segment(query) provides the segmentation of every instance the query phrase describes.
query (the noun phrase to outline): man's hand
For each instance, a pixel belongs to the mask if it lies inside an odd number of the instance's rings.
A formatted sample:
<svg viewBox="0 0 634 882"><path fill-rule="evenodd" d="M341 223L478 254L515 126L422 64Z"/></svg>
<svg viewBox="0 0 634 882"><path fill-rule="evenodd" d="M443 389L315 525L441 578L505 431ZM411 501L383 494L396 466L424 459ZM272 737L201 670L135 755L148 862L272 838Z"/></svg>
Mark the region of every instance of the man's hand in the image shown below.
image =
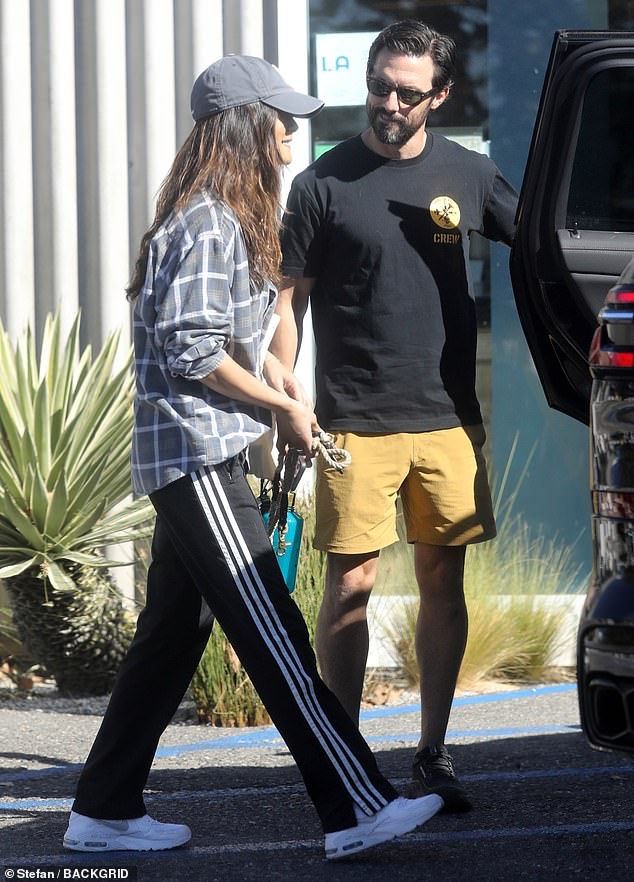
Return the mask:
<svg viewBox="0 0 634 882"><path fill-rule="evenodd" d="M263 375L268 385L272 388L284 393L293 399L300 402L308 407L312 410L313 404L302 385L294 374L280 362L278 358L271 353L267 353L264 363L263 370Z"/></svg>
<svg viewBox="0 0 634 882"><path fill-rule="evenodd" d="M300 399L306 397L301 386L291 372L271 357L270 374L273 383L282 387L277 388L264 382L247 371L226 354L216 369L206 377L202 378L201 382L213 390L229 398L267 408L273 412L277 418L278 436L278 448L283 449L288 445L298 448L305 456L313 456L312 445L313 434L320 431L311 403L306 403Z"/></svg>

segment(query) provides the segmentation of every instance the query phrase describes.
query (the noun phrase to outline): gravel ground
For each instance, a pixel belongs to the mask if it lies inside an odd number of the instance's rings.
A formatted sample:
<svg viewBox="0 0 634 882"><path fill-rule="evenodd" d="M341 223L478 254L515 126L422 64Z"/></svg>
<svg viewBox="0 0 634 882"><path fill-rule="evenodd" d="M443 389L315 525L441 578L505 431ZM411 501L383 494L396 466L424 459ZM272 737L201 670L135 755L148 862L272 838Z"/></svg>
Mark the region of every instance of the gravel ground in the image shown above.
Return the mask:
<svg viewBox="0 0 634 882"><path fill-rule="evenodd" d="M0 673L0 708L49 711L62 714L91 715L103 716L110 696L99 696L77 697L59 694L53 680L36 680L31 689L18 689L8 676ZM363 706L367 708L380 705L395 706L416 702L420 698L417 689L409 689L393 672L381 671L372 674L368 681L367 698ZM172 724L199 725L193 701L186 695L172 721ZM501 688L498 683L495 688Z"/></svg>

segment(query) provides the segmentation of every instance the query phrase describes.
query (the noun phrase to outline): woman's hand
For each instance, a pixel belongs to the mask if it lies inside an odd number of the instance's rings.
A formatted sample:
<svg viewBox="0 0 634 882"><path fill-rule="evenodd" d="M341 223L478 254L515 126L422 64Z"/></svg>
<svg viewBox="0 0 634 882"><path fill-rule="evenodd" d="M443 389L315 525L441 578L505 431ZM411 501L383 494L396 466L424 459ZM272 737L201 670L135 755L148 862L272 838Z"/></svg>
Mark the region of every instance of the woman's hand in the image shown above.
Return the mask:
<svg viewBox="0 0 634 882"><path fill-rule="evenodd" d="M304 455L312 458L315 454L313 447L313 436L321 431L315 415L312 410L303 403L289 397L287 403L275 409L278 437L277 445L279 450L283 450L288 446L296 447Z"/></svg>

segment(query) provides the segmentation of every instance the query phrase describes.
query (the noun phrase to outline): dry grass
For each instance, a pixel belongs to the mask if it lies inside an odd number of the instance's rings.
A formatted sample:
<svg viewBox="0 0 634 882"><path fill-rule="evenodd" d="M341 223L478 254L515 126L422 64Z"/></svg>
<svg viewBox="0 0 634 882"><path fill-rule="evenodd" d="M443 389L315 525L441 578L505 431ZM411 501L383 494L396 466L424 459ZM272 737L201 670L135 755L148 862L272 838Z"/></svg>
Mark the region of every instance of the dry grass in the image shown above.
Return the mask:
<svg viewBox="0 0 634 882"><path fill-rule="evenodd" d="M555 586L575 584L578 575L567 553L544 541L532 542L526 529L519 521L509 526L495 543L479 544L469 549L466 571L465 592L469 614L469 635L458 683L460 689L473 689L481 682L495 678L507 681L543 681L550 678L551 671L550 663L559 648L561 613L547 607L542 595L552 593ZM415 632L418 603L414 601L403 605L403 609L395 622L384 627L403 672L412 686L420 680L415 651ZM412 568L411 551L402 549L408 563Z"/></svg>
<svg viewBox="0 0 634 882"><path fill-rule="evenodd" d="M223 727L242 727L270 724L270 718L235 652L216 622L202 658L190 686L190 691L200 722Z"/></svg>
<svg viewBox="0 0 634 882"><path fill-rule="evenodd" d="M561 614L544 603L543 596L576 590L580 582L580 570L573 563L572 548L542 536L535 537L520 517L513 515L513 505L530 461L529 457L515 490L506 496L505 492L514 448L494 499L499 534L496 540L468 547L465 571L465 592L469 613L469 635L458 683L459 689L468 690L492 679L532 682L543 681L559 675L550 665L559 647ZM407 604L394 624L385 628L404 673L413 686L420 680L415 654L414 639L418 603ZM402 540L390 549L380 587L389 593L418 594L413 567L413 549Z"/></svg>
<svg viewBox="0 0 634 882"><path fill-rule="evenodd" d="M304 518L304 533L295 589L293 597L304 617L308 628L311 644L314 645L314 640L317 618L322 598L326 572L326 554L312 548L315 520L314 505L312 499L308 498L299 501L296 508L297 512Z"/></svg>

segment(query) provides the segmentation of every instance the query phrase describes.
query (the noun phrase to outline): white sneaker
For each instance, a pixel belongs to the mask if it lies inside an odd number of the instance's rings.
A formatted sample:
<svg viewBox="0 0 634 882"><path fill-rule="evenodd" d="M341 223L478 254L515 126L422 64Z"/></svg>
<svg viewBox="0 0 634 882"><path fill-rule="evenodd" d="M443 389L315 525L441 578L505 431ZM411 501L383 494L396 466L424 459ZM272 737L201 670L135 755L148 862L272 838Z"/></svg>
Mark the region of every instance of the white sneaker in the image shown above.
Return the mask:
<svg viewBox="0 0 634 882"><path fill-rule="evenodd" d="M340 859L382 843L409 832L423 824L439 811L444 805L443 799L434 793L417 799L396 798L378 812L370 816L363 815L355 806L358 822L357 826L339 831L327 833L325 837L325 853L327 860Z"/></svg>
<svg viewBox="0 0 634 882"><path fill-rule="evenodd" d="M124 820L104 820L87 817L72 811L70 815L69 822L63 841L64 847L72 850L86 852L97 852L126 850L141 851L171 849L184 844L191 838L191 830L185 825L157 822L147 814L139 818Z"/></svg>

